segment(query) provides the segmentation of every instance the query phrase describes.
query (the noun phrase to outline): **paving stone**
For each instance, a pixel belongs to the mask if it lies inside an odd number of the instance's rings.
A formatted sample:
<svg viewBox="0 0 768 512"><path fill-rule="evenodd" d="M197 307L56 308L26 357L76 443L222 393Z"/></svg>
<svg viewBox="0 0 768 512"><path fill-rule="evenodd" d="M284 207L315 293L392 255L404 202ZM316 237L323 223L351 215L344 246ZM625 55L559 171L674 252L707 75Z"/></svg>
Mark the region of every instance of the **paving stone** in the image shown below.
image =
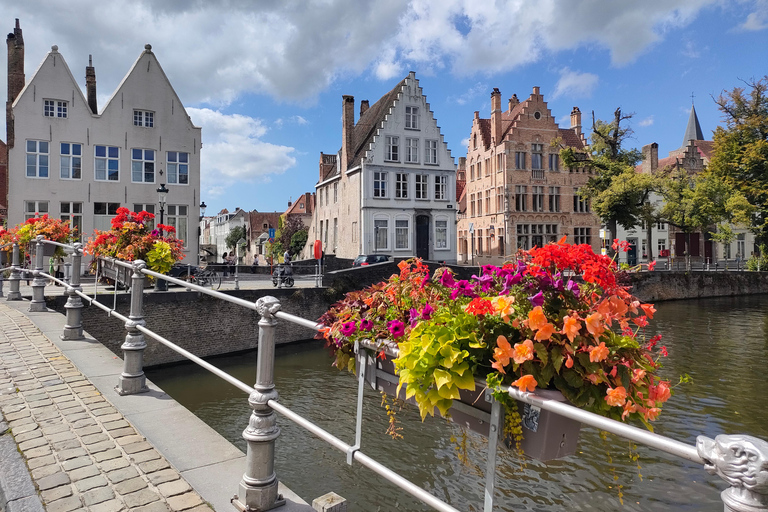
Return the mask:
<svg viewBox="0 0 768 512"><path fill-rule="evenodd" d="M67 497L72 495L73 493L71 486L67 485L63 485L53 489L41 492L42 499L45 503L49 503L56 500Z"/></svg>
<svg viewBox="0 0 768 512"><path fill-rule="evenodd" d="M125 458L121 457L99 463L99 466L102 472L108 472L130 466L130 462Z"/></svg>
<svg viewBox="0 0 768 512"><path fill-rule="evenodd" d="M93 464L86 466L73 470L68 473L72 481L74 482L88 478L100 474L99 468L96 465Z"/></svg>
<svg viewBox="0 0 768 512"><path fill-rule="evenodd" d="M142 441L140 442L136 442L129 444L123 446L124 451L129 454L137 453L139 452L148 450L153 448L151 444L146 441Z"/></svg>
<svg viewBox="0 0 768 512"><path fill-rule="evenodd" d="M30 470L36 469L36 468L52 464L56 462L56 460L53 454L45 456L26 460L27 464Z"/></svg>
<svg viewBox="0 0 768 512"><path fill-rule="evenodd" d="M126 510L125 506L120 500L114 499L99 504L90 506L89 509L90 512L120 512Z"/></svg>
<svg viewBox="0 0 768 512"><path fill-rule="evenodd" d="M52 401L57 404L62 404L68 402L75 402L75 401L74 397L70 394L62 394L66 392L62 391L60 395L51 397Z"/></svg>
<svg viewBox="0 0 768 512"><path fill-rule="evenodd" d="M100 426L96 425L92 425L86 427L75 429L75 433L80 436L85 436L97 433L103 432L103 430Z"/></svg>
<svg viewBox="0 0 768 512"><path fill-rule="evenodd" d="M127 468L111 471L107 473L107 478L114 484L139 476L138 473L134 467L125 467Z"/></svg>
<svg viewBox="0 0 768 512"><path fill-rule="evenodd" d="M19 450L25 451L42 446L47 444L48 442L44 437L40 437L38 438L32 439L19 443Z"/></svg>
<svg viewBox="0 0 768 512"><path fill-rule="evenodd" d="M31 471L32 478L36 481L45 477L61 472L62 468L57 464L53 464L40 467Z"/></svg>
<svg viewBox="0 0 768 512"><path fill-rule="evenodd" d="M86 456L82 456L65 461L62 465L65 471L71 471L85 466L92 465L93 461L90 457Z"/></svg>
<svg viewBox="0 0 768 512"><path fill-rule="evenodd" d="M25 409L25 410L13 413L6 415L5 416L6 421L10 423L11 422L19 419L26 418L31 416L31 412L29 409Z"/></svg>
<svg viewBox="0 0 768 512"><path fill-rule="evenodd" d="M115 443L110 440L99 442L87 446L88 451L93 454L109 450L115 448Z"/></svg>
<svg viewBox="0 0 768 512"><path fill-rule="evenodd" d="M60 499L46 505L46 512L67 512L81 508L82 504L79 496L71 496L66 498Z"/></svg>
<svg viewBox="0 0 768 512"><path fill-rule="evenodd" d="M96 462L100 462L121 457L123 454L121 450L116 448L114 449L102 452L93 454L93 458Z"/></svg>
<svg viewBox="0 0 768 512"><path fill-rule="evenodd" d="M45 435L51 435L71 430L70 429L69 425L63 422L57 422L53 423L51 422L47 422L41 425L41 429Z"/></svg>
<svg viewBox="0 0 768 512"><path fill-rule="evenodd" d="M82 419L72 422L72 426L76 429L93 425L96 425L96 421L92 418L88 417L89 418Z"/></svg>
<svg viewBox="0 0 768 512"><path fill-rule="evenodd" d="M143 441L146 439L144 437L136 434L136 435L122 437L117 440L117 444L122 446Z"/></svg>
<svg viewBox="0 0 768 512"><path fill-rule="evenodd" d="M82 398L82 402L87 405L91 409L98 409L104 407L109 406L109 402L104 399L103 397L99 396L94 396L90 397Z"/></svg>
<svg viewBox="0 0 768 512"><path fill-rule="evenodd" d="M67 421L74 424L76 422L80 420L90 419L89 414L83 410L82 411L73 409L71 410L67 410L67 413L63 414Z"/></svg>
<svg viewBox="0 0 768 512"><path fill-rule="evenodd" d="M178 472L172 469L167 469L159 471L155 472L148 475L148 478L151 483L156 486L162 483L172 481L181 478Z"/></svg>
<svg viewBox="0 0 768 512"><path fill-rule="evenodd" d="M115 495L112 489L108 487L103 487L91 490L86 492L82 495L83 501L86 506L90 506L105 502L114 498Z"/></svg>
<svg viewBox="0 0 768 512"><path fill-rule="evenodd" d="M204 503L201 505L199 505L191 509L189 509L185 512L210 512L213 508Z"/></svg>
<svg viewBox="0 0 768 512"><path fill-rule="evenodd" d="M159 494L149 489L144 489L133 493L123 496L126 506L131 510L137 507L148 504L161 499Z"/></svg>
<svg viewBox="0 0 768 512"><path fill-rule="evenodd" d="M68 449L61 451L57 453L59 460L64 461L78 457L87 455L86 449L81 448L76 448Z"/></svg>
<svg viewBox="0 0 768 512"><path fill-rule="evenodd" d="M64 472L60 472L55 474L39 479L36 483L38 487L41 491L51 489L63 485L70 483L70 479L68 475Z"/></svg>
<svg viewBox="0 0 768 512"><path fill-rule="evenodd" d="M143 507L137 508L131 512L169 512L170 510L167 504L162 501L157 501Z"/></svg>
<svg viewBox="0 0 768 512"><path fill-rule="evenodd" d="M164 469L171 467L165 458L158 458L156 459L138 463L138 467L146 474L152 473ZM143 454L148 452L143 452L137 455Z"/></svg>
<svg viewBox="0 0 768 512"><path fill-rule="evenodd" d="M187 510L202 504L203 502L199 495L193 492L168 498L167 502L172 511L180 511Z"/></svg>
<svg viewBox="0 0 768 512"><path fill-rule="evenodd" d="M78 437L71 431L68 430L60 432L47 436L48 440L52 443L68 440L75 439Z"/></svg>
<svg viewBox="0 0 768 512"><path fill-rule="evenodd" d="M15 420L9 420L6 415L6 420L11 429L15 430L24 426L33 425L37 426L38 424L35 419L30 416L23 417Z"/></svg>
<svg viewBox="0 0 768 512"><path fill-rule="evenodd" d="M111 436L116 439L121 437L135 435L137 431L131 427L122 428L110 431Z"/></svg>
<svg viewBox="0 0 768 512"><path fill-rule="evenodd" d="M87 446L92 444L109 440L110 438L106 433L101 432L81 437L82 443Z"/></svg>
<svg viewBox="0 0 768 512"><path fill-rule="evenodd" d="M121 482L115 485L114 488L116 492L122 495L125 495L148 487L147 482L140 477L136 477Z"/></svg>
<svg viewBox="0 0 768 512"><path fill-rule="evenodd" d="M109 431L130 426L130 424L125 420L119 420L117 421L112 421L103 423L103 427L107 430Z"/></svg>
<svg viewBox="0 0 768 512"><path fill-rule="evenodd" d="M62 451L78 448L82 446L79 439L73 438L74 439L69 439L57 442L52 444L53 450L57 452Z"/></svg>
<svg viewBox="0 0 768 512"><path fill-rule="evenodd" d="M64 416L68 418L72 417L76 414L81 414L85 413L85 409L77 402L63 402L65 403L56 404L56 406L61 412Z"/></svg>
<svg viewBox="0 0 768 512"><path fill-rule="evenodd" d="M42 432L38 429L37 429L22 433L13 433L15 439L17 443L21 443L29 440L39 438L43 436Z"/></svg>
<svg viewBox="0 0 768 512"><path fill-rule="evenodd" d="M47 445L39 447L24 452L24 456L28 459L45 456L51 454L51 447Z"/></svg>
<svg viewBox="0 0 768 512"><path fill-rule="evenodd" d="M47 395L45 399L29 402L28 403L29 408L32 409L37 409L54 405L53 401L47 398Z"/></svg>
<svg viewBox="0 0 768 512"><path fill-rule="evenodd" d="M100 487L104 487L108 485L106 478L105 479L103 475L99 475L83 479L76 482L75 481L75 485L80 492L85 492L92 489Z"/></svg>
<svg viewBox="0 0 768 512"><path fill-rule="evenodd" d="M11 428L14 435L18 434L22 434L33 431L38 430L40 425L33 421L28 423L19 425Z"/></svg>
<svg viewBox="0 0 768 512"><path fill-rule="evenodd" d="M157 486L159 492L165 497L169 497L179 495L188 492L192 490L190 486L187 482L182 479L177 479L179 480L163 483Z"/></svg>
<svg viewBox="0 0 768 512"><path fill-rule="evenodd" d="M93 411L92 415L97 416L97 418L100 422L105 423L122 420L124 420L124 416L117 412L110 414L105 414L107 413L101 415L97 414L99 411L103 411L103 409Z"/></svg>
<svg viewBox="0 0 768 512"><path fill-rule="evenodd" d="M60 417L60 412L54 406L50 409L45 409L47 408L35 410L34 415L35 419L39 421L53 418Z"/></svg>

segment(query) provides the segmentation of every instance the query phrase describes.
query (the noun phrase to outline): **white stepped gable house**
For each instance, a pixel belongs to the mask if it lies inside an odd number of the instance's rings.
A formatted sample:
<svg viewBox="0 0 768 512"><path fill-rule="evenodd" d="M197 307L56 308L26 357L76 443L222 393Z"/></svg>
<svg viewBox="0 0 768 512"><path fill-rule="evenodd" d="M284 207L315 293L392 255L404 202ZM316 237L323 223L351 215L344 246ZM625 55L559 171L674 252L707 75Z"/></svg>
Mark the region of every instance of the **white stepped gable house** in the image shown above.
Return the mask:
<svg viewBox="0 0 768 512"><path fill-rule="evenodd" d="M145 210L156 215L155 224L160 221L157 189L164 183L168 191L163 222L176 227L178 237L184 240L185 262L197 262L200 176L201 129L193 124L148 44L101 111L97 112L95 74L93 67L86 68L87 99L82 92L63 57L54 45L30 80L19 90L14 90L13 77L23 76L23 41L21 45L21 59L11 53L18 50L21 33L17 21L16 44L11 41L13 34L9 34L9 100L13 102L9 112L8 155L9 182L8 223L14 225L38 214L71 220L86 240L95 229L108 230L118 207L122 206L134 211Z"/></svg>
<svg viewBox="0 0 768 512"><path fill-rule="evenodd" d="M321 153L319 165L320 176L316 188L316 208L309 234L309 244L317 239L321 240L325 253L351 259L360 254L386 254L396 257L420 257L425 259L456 262L456 167L425 96L413 71L388 93L371 106L367 100L361 101L359 117L356 124L353 96L343 96L342 147L336 155Z"/></svg>

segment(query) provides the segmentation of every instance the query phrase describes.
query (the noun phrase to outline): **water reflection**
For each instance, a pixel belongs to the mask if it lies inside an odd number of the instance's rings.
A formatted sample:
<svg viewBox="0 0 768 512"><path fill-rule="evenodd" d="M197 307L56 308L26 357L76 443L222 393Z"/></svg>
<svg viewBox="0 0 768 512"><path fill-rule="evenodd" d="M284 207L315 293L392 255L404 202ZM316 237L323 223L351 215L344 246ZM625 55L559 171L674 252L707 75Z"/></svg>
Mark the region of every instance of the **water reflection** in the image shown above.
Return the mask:
<svg viewBox="0 0 768 512"><path fill-rule="evenodd" d="M768 399L764 392L768 362L768 295L660 303L649 335L660 332L669 351L662 374L676 381L681 372L690 374L694 383L678 387L656 426L656 432L693 445L696 436L740 432L768 439ZM725 485L697 465L638 446L639 458L637 462L630 461L630 444L612 436L604 441L594 429L582 428L578 454L549 464L520 459L504 449L498 454L496 510L533 511L585 510L610 511L723 510L719 495ZM387 417L378 394L368 388L365 396L362 451L461 510L482 511L486 446L485 438L467 433L468 459L462 463L456 449L463 431L442 419L429 419L422 424L415 408L405 408L398 415L406 439L395 441L386 436ZM363 467L346 465L345 456L281 417L278 421L283 433L276 445L276 471L280 479L308 501L332 490L350 500L349 510L374 511L430 510ZM278 350L276 384L281 402L351 444L354 439L356 380L331 368L327 352L312 343ZM244 394L195 366L185 365L147 372L150 378L233 443L245 450L241 434L247 423L249 411ZM246 382L255 382L255 353L233 357L216 358L213 363ZM619 504L619 491L623 494L624 506Z"/></svg>

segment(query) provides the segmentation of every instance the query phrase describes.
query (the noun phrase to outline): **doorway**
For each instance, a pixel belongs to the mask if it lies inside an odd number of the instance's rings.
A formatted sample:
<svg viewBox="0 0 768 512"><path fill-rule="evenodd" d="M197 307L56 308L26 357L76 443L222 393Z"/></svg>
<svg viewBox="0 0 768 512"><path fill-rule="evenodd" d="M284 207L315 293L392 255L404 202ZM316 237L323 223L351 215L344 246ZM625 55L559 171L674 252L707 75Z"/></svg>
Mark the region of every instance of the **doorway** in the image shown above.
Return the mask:
<svg viewBox="0 0 768 512"><path fill-rule="evenodd" d="M416 215L416 257L426 260L429 259L429 237L430 217L426 215Z"/></svg>

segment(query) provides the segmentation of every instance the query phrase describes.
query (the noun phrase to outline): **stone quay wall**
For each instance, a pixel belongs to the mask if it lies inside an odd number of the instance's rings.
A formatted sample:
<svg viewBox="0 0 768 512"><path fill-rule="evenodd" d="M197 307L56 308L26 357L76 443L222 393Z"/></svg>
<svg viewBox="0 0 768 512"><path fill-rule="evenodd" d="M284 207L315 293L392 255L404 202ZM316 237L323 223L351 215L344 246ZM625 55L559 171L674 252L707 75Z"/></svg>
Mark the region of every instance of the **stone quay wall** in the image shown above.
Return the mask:
<svg viewBox="0 0 768 512"><path fill-rule="evenodd" d="M690 272L674 271L653 271L627 274L627 284L631 286L631 292L644 302L655 302L659 301L746 295L768 293L768 272L726 271L715 272L695 271Z"/></svg>

